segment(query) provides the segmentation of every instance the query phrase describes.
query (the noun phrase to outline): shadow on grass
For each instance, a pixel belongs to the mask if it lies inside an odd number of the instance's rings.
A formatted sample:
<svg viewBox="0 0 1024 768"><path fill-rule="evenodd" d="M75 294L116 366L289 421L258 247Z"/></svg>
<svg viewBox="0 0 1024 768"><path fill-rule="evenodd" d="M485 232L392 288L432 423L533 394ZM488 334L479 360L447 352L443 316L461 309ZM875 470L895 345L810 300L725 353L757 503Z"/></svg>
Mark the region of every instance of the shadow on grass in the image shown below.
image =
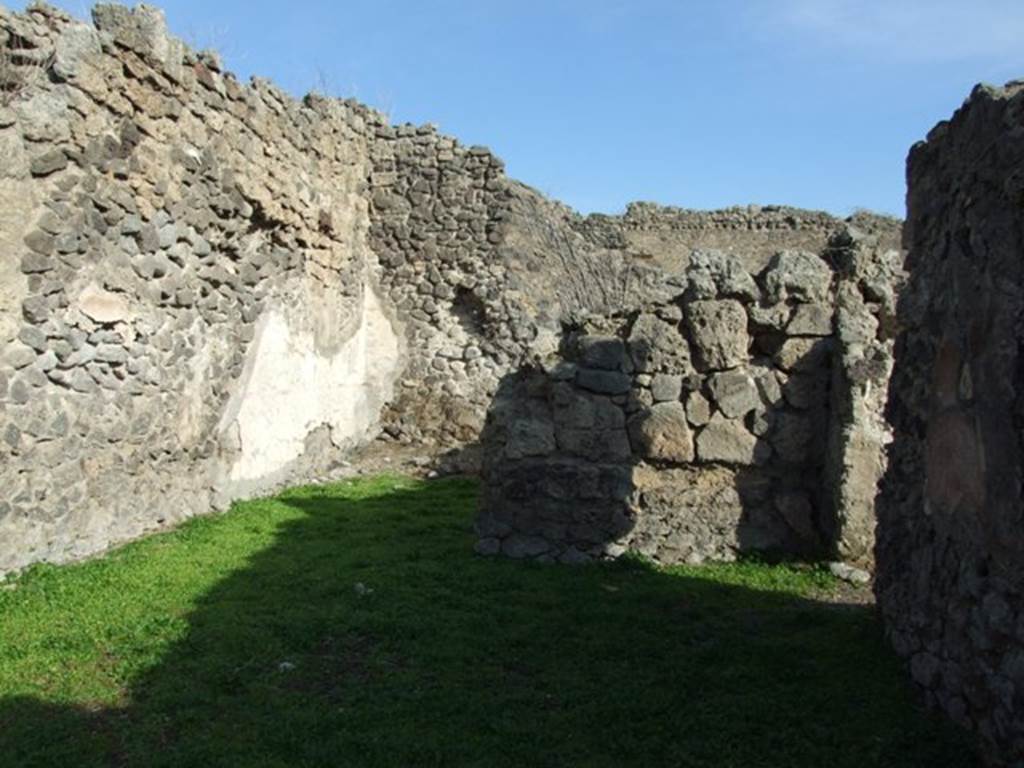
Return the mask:
<svg viewBox="0 0 1024 768"><path fill-rule="evenodd" d="M392 489L362 499L336 488L299 489L279 499L304 513L283 525L273 545L208 591L189 618L189 633L158 664L131 682L122 708L63 707L23 698L0 700L0 764L7 766L769 766L892 767L974 766L973 757L960 738L914 709L897 663L882 642L871 608L831 606L756 585L761 570L739 567L680 575L635 562L572 569L474 557L471 521L477 490L472 481L453 479L420 484L396 481Z"/></svg>

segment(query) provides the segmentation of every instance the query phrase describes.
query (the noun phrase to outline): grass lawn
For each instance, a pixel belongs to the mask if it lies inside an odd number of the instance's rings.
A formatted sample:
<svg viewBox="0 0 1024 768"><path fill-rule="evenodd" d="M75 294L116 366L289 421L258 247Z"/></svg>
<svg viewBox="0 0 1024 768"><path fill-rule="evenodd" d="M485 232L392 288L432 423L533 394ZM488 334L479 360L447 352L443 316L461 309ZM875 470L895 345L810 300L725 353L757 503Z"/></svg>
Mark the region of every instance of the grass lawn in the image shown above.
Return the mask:
<svg viewBox="0 0 1024 768"><path fill-rule="evenodd" d="M0 766L101 766L659 766L737 768L974 767L972 752L958 731L915 710L900 664L887 649L871 608L829 605L814 598L834 583L822 571L750 563L659 570L639 561L578 568L479 558L472 554L475 481L380 478L290 491L276 498L238 504L226 515L203 518L82 565L34 568L0 593Z"/></svg>

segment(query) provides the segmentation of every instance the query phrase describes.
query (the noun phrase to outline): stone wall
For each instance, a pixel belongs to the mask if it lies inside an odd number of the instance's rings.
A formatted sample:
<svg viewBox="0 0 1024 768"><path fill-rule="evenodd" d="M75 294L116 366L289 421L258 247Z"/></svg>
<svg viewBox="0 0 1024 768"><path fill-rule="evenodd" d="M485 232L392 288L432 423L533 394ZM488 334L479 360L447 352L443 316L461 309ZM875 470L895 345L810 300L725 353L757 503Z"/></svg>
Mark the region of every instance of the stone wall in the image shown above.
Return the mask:
<svg viewBox="0 0 1024 768"><path fill-rule="evenodd" d="M717 250L730 252L743 260L745 268L754 273L762 271L771 257L781 250L820 251L826 242L849 223L859 228L874 229L879 226L879 217L861 212L845 222L824 212L803 210L785 206L740 206L714 211L699 211L661 206L651 203L631 203L623 216L592 215L575 223L575 227L597 241L670 271L682 271L686 267L689 254L699 250ZM890 247L899 248L898 232L883 226L887 231Z"/></svg>
<svg viewBox="0 0 1024 768"><path fill-rule="evenodd" d="M262 79L241 85L210 52L195 53L167 33L161 13L150 7L98 6L89 25L41 4L20 15L0 9L0 574L38 561L74 559L247 495L318 475L372 438L414 445L427 454L459 449L466 468L483 465L485 488L479 526L481 551L573 561L637 551L666 562L727 559L744 550L772 550L870 563L874 536L874 489L882 476L877 591L891 639L929 699L983 734L993 766L1024 765L1024 648L1020 361L1024 179L1024 86L977 90L949 124L941 124L910 155L909 285L894 311L902 280L898 222L865 214L841 220L820 212L769 206L698 212L633 203L623 216L580 215L506 176L501 161L484 147L466 147L430 126L394 126L361 104L308 95L300 103ZM900 329L888 416L881 413ZM887 470L883 449L896 433Z"/></svg>
<svg viewBox="0 0 1024 768"><path fill-rule="evenodd" d="M885 299L873 295L864 306L891 300L897 283L889 266L875 267L873 261L899 251L899 225L894 219L862 214L845 221L823 213L783 207L750 207L704 212L632 203L623 217L595 214L585 217L504 175L503 163L483 147L465 147L429 126L378 126L372 152L371 244L382 263L381 281L407 325L410 354L409 367L398 396L385 413L386 436L396 441L437 446L464 445L478 437L486 411L503 377L557 350L564 330L581 313L607 316L637 312L665 297L667 281L683 276L693 253L710 244L756 275L780 249L804 248L822 254L839 233L850 231L872 242L855 262L859 278L873 270L875 282L890 278Z"/></svg>
<svg viewBox="0 0 1024 768"><path fill-rule="evenodd" d="M149 7L98 6L89 25L39 3L22 15L0 11L0 557L0 573L40 560L73 559L247 495L320 475L368 439L413 446L421 454L455 453L463 470L480 467L479 436L492 401L523 368L559 352L566 331L590 316L621 324L679 307L694 251L720 253L738 270L760 275L778 250L835 251L863 278L896 247L896 222L866 215L844 222L822 213L775 207L696 212L635 203L623 216L580 215L506 176L502 162L484 147L468 147L428 126L394 126L361 104L308 95L300 103L262 79L241 85L210 52L194 53L167 32L161 13ZM873 312L881 294L869 287L853 289L850 306ZM863 493L840 494L844 509L863 505ZM849 375L821 391L858 385ZM830 526L855 531L840 514ZM832 365L833 377L853 367ZM836 280L828 301L839 302Z"/></svg>
<svg viewBox="0 0 1024 768"><path fill-rule="evenodd" d="M373 275L366 179L370 172L367 144L380 117L354 104L310 100L300 105L265 81L242 87L211 54L195 55L165 32L162 15L152 9L99 6L93 28L43 6L22 15L0 14L0 44L5 62L0 126L0 573L39 560L73 558L323 468L375 432L375 422L400 370L404 339Z"/></svg>
<svg viewBox="0 0 1024 768"><path fill-rule="evenodd" d="M884 393L889 371L894 290L899 281L898 251L887 249L892 230L862 231L851 223L833 235L823 252L777 251L758 272L749 271L760 257L699 250L688 254L684 274L669 278L635 311L608 315L582 314L565 331L560 352L506 377L496 397L484 435L484 494L477 526L480 553L576 562L634 551L664 563L728 560L745 550L868 561L873 543L873 490L883 465L884 428L874 419L878 398L873 383Z"/></svg>
<svg viewBox="0 0 1024 768"><path fill-rule="evenodd" d="M876 593L894 648L909 660L912 677L928 699L956 721L980 732L991 766L1024 766L1024 525L1021 499L1024 462L1022 449L1024 293L1024 83L1000 89L979 86L949 122L940 124L909 154L907 227L909 283L899 302L899 318L905 329L898 341L889 412L896 437L879 499Z"/></svg>
<svg viewBox="0 0 1024 768"><path fill-rule="evenodd" d="M835 351L829 403L830 412L825 462L822 530L827 540L833 543L834 554L843 560L866 564L872 562L876 528L875 503L878 483L886 467L886 448L894 436L884 414L893 362L895 337L899 327L896 318L897 297L905 280L901 251L894 247L892 229L874 226L862 217L832 240L825 256L835 271L834 317Z"/></svg>

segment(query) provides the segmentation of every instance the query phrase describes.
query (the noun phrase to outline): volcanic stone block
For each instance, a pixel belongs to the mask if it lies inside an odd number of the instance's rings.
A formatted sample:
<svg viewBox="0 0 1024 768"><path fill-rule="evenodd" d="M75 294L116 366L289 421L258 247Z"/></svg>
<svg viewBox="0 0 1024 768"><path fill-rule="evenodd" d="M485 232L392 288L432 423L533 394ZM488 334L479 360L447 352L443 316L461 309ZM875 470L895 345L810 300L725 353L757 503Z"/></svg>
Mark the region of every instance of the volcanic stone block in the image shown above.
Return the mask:
<svg viewBox="0 0 1024 768"><path fill-rule="evenodd" d="M799 304L786 328L788 334L798 336L829 336L832 332L832 309L829 305L817 304Z"/></svg>
<svg viewBox="0 0 1024 768"><path fill-rule="evenodd" d="M517 459L548 454L556 450L556 445L553 426L550 422L538 420L517 420L509 427L509 435L506 447L506 455L511 459Z"/></svg>
<svg viewBox="0 0 1024 768"><path fill-rule="evenodd" d="M26 274L38 274L47 272L55 268L57 262L51 256L30 251L23 254L21 261L21 271Z"/></svg>
<svg viewBox="0 0 1024 768"><path fill-rule="evenodd" d="M52 254L55 249L56 241L54 237L42 230L36 229L25 237L24 242L33 252L44 255Z"/></svg>
<svg viewBox="0 0 1024 768"><path fill-rule="evenodd" d="M707 424L711 417L712 407L706 398L698 391L693 391L688 395L686 405L687 416L690 423L695 426L702 426Z"/></svg>
<svg viewBox="0 0 1024 768"><path fill-rule="evenodd" d="M624 341L615 337L587 336L580 339L579 343L580 351L580 362L583 366L612 371L618 371L623 369L626 358Z"/></svg>
<svg viewBox="0 0 1024 768"><path fill-rule="evenodd" d="M553 407L553 417L559 428L590 428L594 426L596 421L596 398L589 393L580 391L568 383L559 382L553 385L551 399Z"/></svg>
<svg viewBox="0 0 1024 768"><path fill-rule="evenodd" d="M24 326L18 335L18 339L26 345L36 351L42 353L47 347L47 338L45 333L36 326Z"/></svg>
<svg viewBox="0 0 1024 768"><path fill-rule="evenodd" d="M785 340L775 357L776 364L784 371L791 371L810 372L828 367L830 356L833 346L831 339L796 337Z"/></svg>
<svg viewBox="0 0 1024 768"><path fill-rule="evenodd" d="M68 166L68 160L63 151L56 149L44 153L34 158L31 162L30 169L33 176L42 177L64 169Z"/></svg>
<svg viewBox="0 0 1024 768"><path fill-rule="evenodd" d="M683 379L680 375L658 373L654 376L651 382L651 390L652 396L655 402L678 401L681 395Z"/></svg>
<svg viewBox="0 0 1024 768"><path fill-rule="evenodd" d="M709 385L715 403L724 415L729 418L741 417L761 404L757 385L753 378L747 370L736 369L716 374L711 377Z"/></svg>
<svg viewBox="0 0 1024 768"><path fill-rule="evenodd" d="M691 462L694 457L693 435L687 422L685 411L681 403L676 401L658 403L632 418L629 423L629 432L634 451L643 458L680 463Z"/></svg>
<svg viewBox="0 0 1024 768"><path fill-rule="evenodd" d="M775 497L775 508L794 532L805 542L810 543L816 542L818 535L814 519L814 508L807 493L800 491L783 491Z"/></svg>
<svg viewBox="0 0 1024 768"><path fill-rule="evenodd" d="M593 461L622 461L629 458L631 450L625 428L617 429L574 429L569 428L557 430L557 442L560 450Z"/></svg>
<svg viewBox="0 0 1024 768"><path fill-rule="evenodd" d="M737 300L696 300L687 305L686 312L690 333L700 361L707 369L720 370L732 368L747 361L750 341L747 331L747 317L742 305Z"/></svg>
<svg viewBox="0 0 1024 768"><path fill-rule="evenodd" d="M551 545L546 539L539 536L529 536L517 533L509 536L501 542L501 553L511 558L520 559L539 556L551 550Z"/></svg>
<svg viewBox="0 0 1024 768"><path fill-rule="evenodd" d="M815 254L801 251L781 251L773 257L766 270L763 280L767 292L771 300L775 302L823 303L827 300L832 280L832 271L820 256Z"/></svg>
<svg viewBox="0 0 1024 768"><path fill-rule="evenodd" d="M826 377L823 373L811 374L792 373L781 387L787 402L795 408L806 409L820 405L824 402L827 383Z"/></svg>
<svg viewBox="0 0 1024 768"><path fill-rule="evenodd" d="M808 459L808 453L814 443L816 423L814 419L805 413L797 413L785 411L776 414L770 436L771 443L778 455L785 461L796 464L802 463Z"/></svg>
<svg viewBox="0 0 1024 768"><path fill-rule="evenodd" d="M628 349L636 370L643 373L655 373L661 371L685 375L692 372L692 366L689 347L679 328L677 323L663 319L652 313L642 313L633 324L628 340Z"/></svg>
<svg viewBox="0 0 1024 768"><path fill-rule="evenodd" d="M712 299L720 297L738 298L750 302L757 302L760 297L760 291L752 276L733 255L715 250L692 252L686 274L689 282L689 296L694 299Z"/></svg>
<svg viewBox="0 0 1024 768"><path fill-rule="evenodd" d="M720 413L716 413L698 435L696 443L697 455L700 461L744 465L763 463L771 452L748 431L740 420L729 420Z"/></svg>
<svg viewBox="0 0 1024 768"><path fill-rule="evenodd" d="M596 393L614 395L627 393L630 389L632 382L630 376L623 373L599 369L581 368L576 373L576 382L581 387Z"/></svg>

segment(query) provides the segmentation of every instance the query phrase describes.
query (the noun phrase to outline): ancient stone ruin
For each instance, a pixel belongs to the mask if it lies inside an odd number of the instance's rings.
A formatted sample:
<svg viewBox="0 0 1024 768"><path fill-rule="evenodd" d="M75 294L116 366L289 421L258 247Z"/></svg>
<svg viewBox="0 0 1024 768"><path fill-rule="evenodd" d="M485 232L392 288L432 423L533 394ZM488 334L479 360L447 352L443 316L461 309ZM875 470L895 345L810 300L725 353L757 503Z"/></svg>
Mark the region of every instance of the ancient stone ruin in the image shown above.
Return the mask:
<svg viewBox="0 0 1024 768"><path fill-rule="evenodd" d="M576 562L634 551L664 563L733 559L738 552L755 551L865 561L871 557L874 525L873 498L887 432L877 417L880 398L865 394L869 382L884 394L891 357L895 287L899 285L899 259L890 222L875 222L872 234L847 224L826 241L820 253L790 250L776 251L766 263L719 251L694 251L682 275L668 275L645 293L644 304L610 315L582 315L566 329L559 352L505 379L497 393L484 437L484 500L478 525L480 552Z"/></svg>
<svg viewBox="0 0 1024 768"><path fill-rule="evenodd" d="M982 732L993 765L1022 765L1024 696L1018 369L1022 283L1022 87L977 91L962 111L911 153L908 225L865 213L843 220L818 212L771 206L696 212L636 203L620 216L581 216L506 176L501 161L484 147L466 147L430 126L396 126L363 105L311 95L298 102L264 79L240 84L211 52L194 52L170 35L155 8L99 5L88 25L43 4L0 16L0 575L38 562L74 560L240 498L317 477L369 442L407 446L482 477L479 552L575 563L632 552L666 563L729 559L749 551L877 565L879 602L895 647L909 659L914 680L953 718Z"/></svg>
<svg viewBox="0 0 1024 768"><path fill-rule="evenodd" d="M1024 307L1024 83L1015 83L1002 90L979 86L950 122L939 125L909 153L907 243L910 280L899 301L900 334L888 415L896 436L878 504L877 597L895 649L909 659L912 678L953 720L980 732L993 766L1024 766L1024 454L1022 450Z"/></svg>
<svg viewBox="0 0 1024 768"><path fill-rule="evenodd" d="M311 97L299 104L264 80L242 86L209 53L195 54L167 33L158 10L100 5L90 26L44 6L1 18L6 71L1 126L4 260L2 286L0 571L79 557L238 498L314 476L374 436L438 453L459 448L468 467L492 448L477 441L494 396L522 371L562 349L579 318L641 318L635 332L671 327L665 312L681 313L685 283L701 273L706 284L693 289L717 296L714 280L739 280L739 294L719 305L744 327L715 342L733 348L747 344L743 302L751 303L751 329L763 345L749 361L758 376L773 354L792 359L822 336L801 336L780 352L783 334L832 334L832 316L842 302L854 314L893 304L894 273L888 266L863 278L875 288L840 287L839 271L878 270L883 258L856 263L860 251L895 254L897 222L869 216L848 224L823 214L786 209L741 209L705 214L635 204L623 217L580 216L504 176L501 162L483 147L464 147L430 127L393 126L361 104ZM818 482L780 502L796 529L785 536L765 524L765 542L804 547L824 525L847 532L850 558L869 557L871 505L857 496L840 439L834 451L836 499ZM857 389L852 379L840 381L838 336L812 367L814 375L769 384L768 398L800 400L780 421L806 433L835 414L837 435L855 422L824 405L835 391ZM663 366L683 397L721 361L693 360L680 335L679 369ZM772 273L764 298L748 274ZM645 399L641 377L635 405Z"/></svg>

